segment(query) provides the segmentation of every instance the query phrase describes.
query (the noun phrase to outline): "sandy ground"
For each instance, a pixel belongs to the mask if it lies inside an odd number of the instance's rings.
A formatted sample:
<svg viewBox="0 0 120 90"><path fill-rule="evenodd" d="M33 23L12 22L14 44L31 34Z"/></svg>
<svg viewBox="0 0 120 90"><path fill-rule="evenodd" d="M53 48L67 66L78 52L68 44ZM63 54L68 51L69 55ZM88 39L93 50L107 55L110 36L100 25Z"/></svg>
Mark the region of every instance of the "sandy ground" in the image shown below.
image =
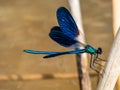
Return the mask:
<svg viewBox="0 0 120 90"><path fill-rule="evenodd" d="M66 0L65 1L61 0L0 0L0 75L6 76L10 77L9 76L13 75L13 78L16 74L17 76L36 74L43 74L64 73L69 73L76 74L77 72L75 57L74 55L68 55L57 57L50 59L46 60L42 58L44 56L42 55L33 55L22 52L24 48L25 49L43 50L50 51L60 51L69 50L57 44L53 41L50 39L48 35L51 28L52 27L57 24L56 16L55 13L57 8L61 6L64 6L68 8L68 4ZM112 14L111 3L109 0L103 1L105 0L98 0L100 1L94 0L81 0L82 14L84 27L86 35L87 41L92 45L95 47L100 47L103 49L103 53L102 58L106 59L110 50L113 41L112 26ZM56 79L34 80L22 80L24 79L16 80L7 79L4 81L5 80L0 80L0 90L79 90L78 78L73 78L71 79ZM97 82L97 76L91 77L91 78L93 90L95 90ZM91 70L91 74L96 74L95 72Z"/></svg>

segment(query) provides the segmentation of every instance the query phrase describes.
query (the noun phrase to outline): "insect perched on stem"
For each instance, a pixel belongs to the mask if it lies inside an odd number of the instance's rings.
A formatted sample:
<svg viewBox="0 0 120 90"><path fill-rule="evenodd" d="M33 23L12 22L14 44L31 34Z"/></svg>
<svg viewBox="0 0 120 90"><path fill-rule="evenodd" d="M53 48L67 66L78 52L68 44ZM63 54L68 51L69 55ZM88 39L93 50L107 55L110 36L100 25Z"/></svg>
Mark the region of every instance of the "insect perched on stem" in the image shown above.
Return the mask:
<svg viewBox="0 0 120 90"><path fill-rule="evenodd" d="M25 48L24 52L34 54L48 54L42 58L49 58L61 55L70 54L78 54L87 53L91 55L90 63L90 67L96 71L98 72L98 70L94 67L94 63L96 63L95 61L99 59L99 60L103 60L97 57L99 56L97 55L102 54L102 49L100 48L96 49L94 48L90 45L86 43L82 43L78 38L79 35L82 34L78 29L78 28L72 16L69 11L65 8L64 7L60 7L59 9L58 7L57 13L56 11L57 15L58 24L61 26L56 26L52 28L49 34L50 38L55 41L59 44L65 47L72 47L76 49L74 50L62 52L54 52L42 51L38 51L26 49ZM82 45L85 48L83 49L78 48Z"/></svg>

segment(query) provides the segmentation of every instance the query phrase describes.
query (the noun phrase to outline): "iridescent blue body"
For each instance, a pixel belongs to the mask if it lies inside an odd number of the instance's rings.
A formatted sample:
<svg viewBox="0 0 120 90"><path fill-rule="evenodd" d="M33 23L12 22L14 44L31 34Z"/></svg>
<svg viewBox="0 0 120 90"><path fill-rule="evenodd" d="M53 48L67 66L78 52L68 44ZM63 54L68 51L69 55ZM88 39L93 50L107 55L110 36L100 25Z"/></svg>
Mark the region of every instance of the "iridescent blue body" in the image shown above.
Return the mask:
<svg viewBox="0 0 120 90"><path fill-rule="evenodd" d="M98 60L98 54L101 54L102 53L102 49L101 48L95 49L90 45L85 44L81 43L82 42L78 40L80 39L77 39L80 34L81 34L80 31L79 31L74 19L73 18L69 11L65 8L64 7L60 7L60 9L59 7L56 13L59 26L54 26L51 30L49 34L50 38L59 44L65 47L72 47L76 49L74 50L62 52L54 52L42 51L38 51L26 49L25 48L24 52L34 54L45 54L47 55L43 57L46 58L48 58L57 56L61 55L70 54L74 54L89 53L91 55L91 59L92 61L92 56L94 56L94 62L97 58ZM75 48L79 48L81 44L82 45L86 48L82 49L77 49Z"/></svg>
<svg viewBox="0 0 120 90"><path fill-rule="evenodd" d="M93 46L88 45L84 48L86 49L78 49L69 51L61 52L55 52L41 51L40 51L31 50L27 49L23 51L28 53L35 54L46 54L48 55L43 57L46 58L48 58L57 56L67 54L78 54L79 52L79 54L83 53L87 52L85 53L94 54L101 54L101 52L102 52L100 48L97 50L92 47Z"/></svg>

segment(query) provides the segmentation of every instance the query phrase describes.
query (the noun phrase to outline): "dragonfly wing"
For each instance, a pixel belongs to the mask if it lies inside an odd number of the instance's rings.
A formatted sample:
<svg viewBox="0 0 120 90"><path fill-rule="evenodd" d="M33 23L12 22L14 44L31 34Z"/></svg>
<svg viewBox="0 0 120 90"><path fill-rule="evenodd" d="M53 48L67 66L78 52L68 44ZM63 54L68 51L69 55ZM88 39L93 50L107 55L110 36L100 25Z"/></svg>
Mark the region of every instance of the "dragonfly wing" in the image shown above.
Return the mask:
<svg viewBox="0 0 120 90"><path fill-rule="evenodd" d="M52 28L49 34L49 35L51 38L52 39L58 43L59 44L65 47L69 47L77 43L78 43L77 40L72 39L68 36L64 34L60 28L61 27L56 26Z"/></svg>
<svg viewBox="0 0 120 90"><path fill-rule="evenodd" d="M60 7L59 9L58 7L57 14L57 19L61 29L64 34L73 39L75 39L79 34L78 28L72 16L69 11L65 8L64 7Z"/></svg>

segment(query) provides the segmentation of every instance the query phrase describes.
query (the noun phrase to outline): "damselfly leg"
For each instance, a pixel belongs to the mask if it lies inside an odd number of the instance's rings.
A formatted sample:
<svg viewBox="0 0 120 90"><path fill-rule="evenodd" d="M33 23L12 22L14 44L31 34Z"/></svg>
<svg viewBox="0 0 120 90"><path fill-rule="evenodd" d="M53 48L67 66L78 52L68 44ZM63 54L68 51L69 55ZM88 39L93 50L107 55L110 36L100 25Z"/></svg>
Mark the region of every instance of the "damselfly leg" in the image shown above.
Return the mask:
<svg viewBox="0 0 120 90"><path fill-rule="evenodd" d="M90 68L91 68L97 72L98 74L99 72L99 70L95 67L93 61L94 63L94 59L93 56L95 56L91 54L90 64Z"/></svg>
<svg viewBox="0 0 120 90"><path fill-rule="evenodd" d="M98 54L95 54L94 57L93 64L96 64L100 66L105 67L99 63L98 62L98 61L102 62L101 61L105 62L107 61L98 57Z"/></svg>
<svg viewBox="0 0 120 90"><path fill-rule="evenodd" d="M100 69L101 69L105 69L103 68L105 67L96 61L107 61L100 58L98 58L98 54L94 54L92 55L91 56L90 63L90 67L98 73L100 73ZM101 68L99 69L95 66L97 65L99 65L100 67ZM95 64L96 64L96 65L95 65Z"/></svg>

